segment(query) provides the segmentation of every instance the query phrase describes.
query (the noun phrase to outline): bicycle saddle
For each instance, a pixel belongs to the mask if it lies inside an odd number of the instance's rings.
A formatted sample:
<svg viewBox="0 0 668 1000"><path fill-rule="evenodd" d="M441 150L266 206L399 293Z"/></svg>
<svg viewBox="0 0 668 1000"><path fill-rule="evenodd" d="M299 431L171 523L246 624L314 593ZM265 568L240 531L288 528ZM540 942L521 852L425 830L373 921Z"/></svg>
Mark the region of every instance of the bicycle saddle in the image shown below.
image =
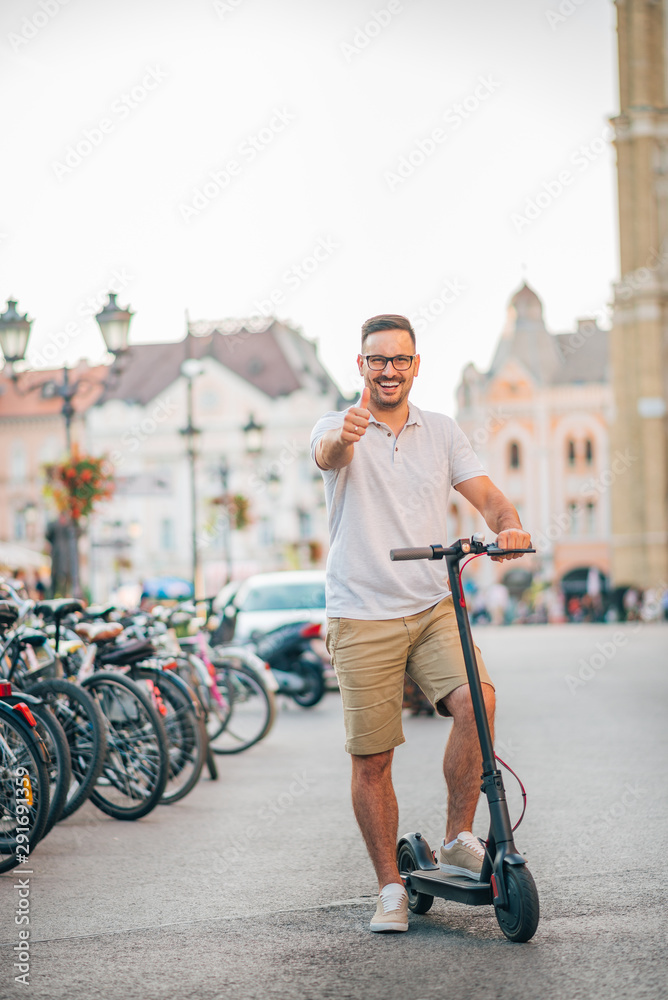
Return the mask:
<svg viewBox="0 0 668 1000"><path fill-rule="evenodd" d="M88 622L80 622L74 629L75 633L88 642L94 643L108 641L118 636L123 630L123 625L119 623L114 623L100 622L96 623Z"/></svg>
<svg viewBox="0 0 668 1000"><path fill-rule="evenodd" d="M59 598L55 599L43 600L37 603L34 610L37 614L58 619L63 617L68 614L83 610L83 603L77 599L71 598Z"/></svg>

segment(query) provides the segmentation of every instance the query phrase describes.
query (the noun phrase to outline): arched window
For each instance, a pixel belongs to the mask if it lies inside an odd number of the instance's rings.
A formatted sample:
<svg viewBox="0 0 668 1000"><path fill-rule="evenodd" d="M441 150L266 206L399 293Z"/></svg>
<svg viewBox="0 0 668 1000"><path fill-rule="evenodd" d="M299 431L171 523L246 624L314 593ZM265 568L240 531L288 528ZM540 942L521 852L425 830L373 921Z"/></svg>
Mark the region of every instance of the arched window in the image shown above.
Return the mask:
<svg viewBox="0 0 668 1000"><path fill-rule="evenodd" d="M567 461L570 466L575 466L576 456L575 443L573 439L569 439L567 443Z"/></svg>
<svg viewBox="0 0 668 1000"><path fill-rule="evenodd" d="M590 465L593 463L594 452L593 449L593 443L591 439L587 438L585 441L585 459L587 464Z"/></svg>
<svg viewBox="0 0 668 1000"><path fill-rule="evenodd" d="M596 534L596 506L594 501L588 501L586 505L586 534L592 536Z"/></svg>
<svg viewBox="0 0 668 1000"><path fill-rule="evenodd" d="M509 450L509 465L511 469L519 469L521 464L521 456L519 444L515 441L510 443Z"/></svg>
<svg viewBox="0 0 668 1000"><path fill-rule="evenodd" d="M21 440L14 440L12 443L10 457L10 481L14 484L21 484L25 482L27 474L27 455L25 447Z"/></svg>
<svg viewBox="0 0 668 1000"><path fill-rule="evenodd" d="M581 532L581 525L580 520L581 508L577 501L570 501L567 509L568 517L568 521L567 530L570 535L579 535Z"/></svg>

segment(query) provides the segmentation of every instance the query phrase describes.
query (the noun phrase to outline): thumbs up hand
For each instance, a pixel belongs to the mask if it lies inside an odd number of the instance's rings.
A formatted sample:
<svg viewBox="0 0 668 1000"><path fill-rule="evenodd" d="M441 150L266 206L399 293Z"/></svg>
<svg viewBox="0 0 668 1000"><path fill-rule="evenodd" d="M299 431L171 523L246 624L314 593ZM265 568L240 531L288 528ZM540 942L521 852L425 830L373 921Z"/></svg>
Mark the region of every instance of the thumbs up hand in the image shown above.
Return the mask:
<svg viewBox="0 0 668 1000"><path fill-rule="evenodd" d="M371 414L368 408L370 397L370 389L366 386L362 393L359 406L353 406L349 407L346 413L340 434L341 434L341 441L346 444L353 444L360 440L365 433L368 426Z"/></svg>

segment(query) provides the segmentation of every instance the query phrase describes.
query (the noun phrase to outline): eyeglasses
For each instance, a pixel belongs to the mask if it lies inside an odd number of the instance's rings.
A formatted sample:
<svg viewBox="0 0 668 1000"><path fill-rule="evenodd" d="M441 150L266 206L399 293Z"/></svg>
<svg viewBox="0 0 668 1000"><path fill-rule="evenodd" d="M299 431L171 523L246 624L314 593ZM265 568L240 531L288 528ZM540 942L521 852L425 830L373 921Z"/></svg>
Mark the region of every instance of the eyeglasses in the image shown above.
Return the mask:
<svg viewBox="0 0 668 1000"><path fill-rule="evenodd" d="M390 361L396 371L406 371L411 367L416 355L400 355L392 357L388 357L376 355L368 355L364 357L369 368L378 371L383 370Z"/></svg>

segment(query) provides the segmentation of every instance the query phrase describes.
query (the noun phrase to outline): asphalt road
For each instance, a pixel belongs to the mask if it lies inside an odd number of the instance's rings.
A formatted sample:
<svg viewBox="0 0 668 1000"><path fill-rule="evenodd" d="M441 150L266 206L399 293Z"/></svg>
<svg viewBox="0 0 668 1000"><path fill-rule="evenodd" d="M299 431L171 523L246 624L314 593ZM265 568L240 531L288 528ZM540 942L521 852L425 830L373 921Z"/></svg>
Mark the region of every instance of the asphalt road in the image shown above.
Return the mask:
<svg viewBox="0 0 668 1000"><path fill-rule="evenodd" d="M585 626L482 627L476 634L499 692L497 751L522 777L529 793L528 813L517 835L518 847L526 854L541 897L541 922L532 942L513 945L502 936L492 909L436 900L429 914L412 917L407 935L372 935L367 925L375 906L375 883L349 804L349 761L342 749L341 704L334 693L312 711L285 704L267 741L240 756L222 759L220 781L203 780L187 799L134 823L113 822L89 805L53 831L35 852L30 879L30 986L14 982L14 945L18 944L16 875L0 875L0 997L30 996L34 1000L117 1000L301 998L348 1000L406 1000L492 998L519 1000L604 1000L668 997L666 969L666 886L662 875L668 840L667 742L668 625ZM419 829L434 846L442 833L444 791L439 759L450 723L439 719L404 717L407 742L395 755L395 782L401 806L400 832ZM518 816L521 798L508 778L510 810ZM477 816L476 833L485 834L484 803Z"/></svg>

